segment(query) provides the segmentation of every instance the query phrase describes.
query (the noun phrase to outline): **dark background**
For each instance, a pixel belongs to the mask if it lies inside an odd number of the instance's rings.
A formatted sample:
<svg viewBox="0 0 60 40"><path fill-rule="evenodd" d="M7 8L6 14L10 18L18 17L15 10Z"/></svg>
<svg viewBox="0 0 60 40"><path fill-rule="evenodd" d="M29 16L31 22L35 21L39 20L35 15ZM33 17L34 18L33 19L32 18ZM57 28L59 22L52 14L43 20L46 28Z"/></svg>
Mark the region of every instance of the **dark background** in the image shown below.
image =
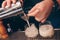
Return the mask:
<svg viewBox="0 0 60 40"><path fill-rule="evenodd" d="M19 29L24 30L24 27L26 24L27 23L18 16L20 15L9 18L3 20L4 26L5 24L6 30L8 28L7 24L9 23L12 29L13 32L14 30L14 32L18 30ZM55 4L55 8L54 6L50 15L47 20L51 21L51 25L52 24L54 28L60 28L60 10L57 8L57 4ZM26 13L29 11L27 10L29 10L38 2L40 1L38 0L39 1L34 0L36 1L32 0L34 1L28 0L30 1L26 0L24 1L24 5L23 8ZM31 22L29 23L35 23L37 25L40 23L38 22L33 18L35 17L31 17L29 21ZM4 0L0 0L0 8L1 6L1 5L3 1ZM29 4L27 3L30 2ZM28 6L27 7L27 5L28 5Z"/></svg>

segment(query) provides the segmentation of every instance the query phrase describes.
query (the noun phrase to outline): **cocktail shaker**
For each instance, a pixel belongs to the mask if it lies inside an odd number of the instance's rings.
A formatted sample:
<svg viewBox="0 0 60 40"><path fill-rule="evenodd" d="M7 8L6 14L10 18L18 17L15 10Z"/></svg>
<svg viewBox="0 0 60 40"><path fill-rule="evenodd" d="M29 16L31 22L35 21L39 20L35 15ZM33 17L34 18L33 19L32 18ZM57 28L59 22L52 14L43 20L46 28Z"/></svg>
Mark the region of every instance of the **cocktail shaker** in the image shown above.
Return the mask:
<svg viewBox="0 0 60 40"><path fill-rule="evenodd" d="M26 18L26 14L24 12L20 2L18 1L17 0L16 4L12 4L10 8L9 9L7 5L5 8L0 8L0 19L4 19L14 16L20 15L21 18L26 19L25 16ZM23 16L25 17L22 17Z"/></svg>

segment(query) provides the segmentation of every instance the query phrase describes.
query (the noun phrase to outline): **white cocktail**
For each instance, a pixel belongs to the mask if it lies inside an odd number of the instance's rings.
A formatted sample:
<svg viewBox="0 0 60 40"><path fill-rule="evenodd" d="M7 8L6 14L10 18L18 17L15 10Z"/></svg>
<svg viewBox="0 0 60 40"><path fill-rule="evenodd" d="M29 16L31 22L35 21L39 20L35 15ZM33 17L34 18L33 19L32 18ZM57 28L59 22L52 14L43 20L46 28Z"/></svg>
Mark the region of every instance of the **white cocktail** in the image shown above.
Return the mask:
<svg viewBox="0 0 60 40"><path fill-rule="evenodd" d="M26 28L25 33L26 36L29 37L33 38L37 36L38 34L38 30L34 24L31 24L31 26Z"/></svg>

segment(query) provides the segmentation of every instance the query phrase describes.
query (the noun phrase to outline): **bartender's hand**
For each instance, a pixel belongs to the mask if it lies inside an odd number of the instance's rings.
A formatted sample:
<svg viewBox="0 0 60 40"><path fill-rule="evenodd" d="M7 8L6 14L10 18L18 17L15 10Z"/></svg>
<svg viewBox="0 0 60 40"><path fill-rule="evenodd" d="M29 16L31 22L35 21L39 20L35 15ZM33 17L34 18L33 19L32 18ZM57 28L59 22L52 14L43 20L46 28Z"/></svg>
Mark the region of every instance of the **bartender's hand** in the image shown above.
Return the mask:
<svg viewBox="0 0 60 40"><path fill-rule="evenodd" d="M57 0L57 1L60 6L60 0Z"/></svg>
<svg viewBox="0 0 60 40"><path fill-rule="evenodd" d="M13 2L15 4L17 0L5 0L4 2L3 0L2 7L5 8L6 6L10 7ZM24 0L20 0L21 4L23 1Z"/></svg>
<svg viewBox="0 0 60 40"><path fill-rule="evenodd" d="M53 6L53 2L51 1L50 1L46 0L48 1L43 1L39 3L36 4L28 13L29 13L28 16L34 16L36 20L43 23L47 18L49 15Z"/></svg>

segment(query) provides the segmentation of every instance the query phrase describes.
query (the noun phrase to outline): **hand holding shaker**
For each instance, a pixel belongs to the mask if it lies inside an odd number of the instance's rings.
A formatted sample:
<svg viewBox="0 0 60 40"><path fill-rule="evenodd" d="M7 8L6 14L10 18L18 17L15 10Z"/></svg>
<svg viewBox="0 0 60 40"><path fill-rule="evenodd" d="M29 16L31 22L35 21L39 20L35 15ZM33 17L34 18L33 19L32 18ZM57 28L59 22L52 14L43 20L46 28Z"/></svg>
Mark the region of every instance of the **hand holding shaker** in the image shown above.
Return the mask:
<svg viewBox="0 0 60 40"><path fill-rule="evenodd" d="M7 5L5 8L0 8L0 19L3 19L8 18L14 16L16 16L22 13L19 13L23 11L22 10L21 3L19 2L15 3L17 4L12 4L10 8L9 9Z"/></svg>
<svg viewBox="0 0 60 40"><path fill-rule="evenodd" d="M17 4L12 4L10 8L9 9L7 5L5 8L0 8L0 38L5 39L9 36L8 35L6 31L5 26L3 24L3 19L8 18L13 16L17 16L17 15L21 14L22 10L22 8L20 2L15 3Z"/></svg>

